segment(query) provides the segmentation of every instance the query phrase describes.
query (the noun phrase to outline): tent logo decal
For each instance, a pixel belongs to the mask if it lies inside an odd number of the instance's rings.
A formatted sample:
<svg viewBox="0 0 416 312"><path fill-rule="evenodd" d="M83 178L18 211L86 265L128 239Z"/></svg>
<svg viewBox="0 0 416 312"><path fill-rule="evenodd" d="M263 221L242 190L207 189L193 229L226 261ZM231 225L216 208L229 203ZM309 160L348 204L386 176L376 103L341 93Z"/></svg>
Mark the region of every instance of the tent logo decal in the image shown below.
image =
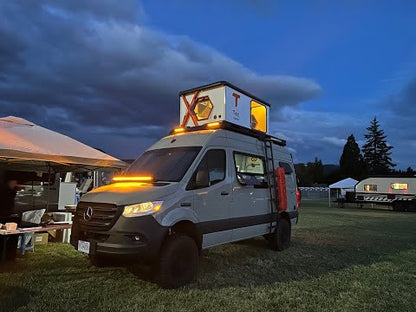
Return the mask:
<svg viewBox="0 0 416 312"><path fill-rule="evenodd" d="M188 123L189 118L191 118L195 126L198 126L198 120L196 116L194 111L198 96L200 92L201 91L196 91L192 99L191 103L189 103L184 95L181 96L184 102L187 109L187 112L185 116L184 117L181 127L186 127L187 121Z"/></svg>

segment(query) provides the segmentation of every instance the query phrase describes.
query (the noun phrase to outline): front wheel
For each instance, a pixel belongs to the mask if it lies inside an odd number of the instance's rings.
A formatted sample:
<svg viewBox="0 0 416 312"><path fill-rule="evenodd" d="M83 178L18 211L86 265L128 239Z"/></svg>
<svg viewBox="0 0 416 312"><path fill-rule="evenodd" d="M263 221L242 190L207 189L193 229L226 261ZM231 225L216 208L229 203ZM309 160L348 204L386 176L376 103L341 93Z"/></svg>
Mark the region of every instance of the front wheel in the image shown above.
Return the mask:
<svg viewBox="0 0 416 312"><path fill-rule="evenodd" d="M272 249L279 251L282 251L288 248L289 248L291 239L291 226L288 220L281 218L277 223L277 227L276 231L272 234L271 240L271 245Z"/></svg>
<svg viewBox="0 0 416 312"><path fill-rule="evenodd" d="M191 237L181 234L175 234L167 239L162 248L159 263L159 267L158 282L161 287L166 288L178 288L191 282L196 279L199 256L197 245Z"/></svg>

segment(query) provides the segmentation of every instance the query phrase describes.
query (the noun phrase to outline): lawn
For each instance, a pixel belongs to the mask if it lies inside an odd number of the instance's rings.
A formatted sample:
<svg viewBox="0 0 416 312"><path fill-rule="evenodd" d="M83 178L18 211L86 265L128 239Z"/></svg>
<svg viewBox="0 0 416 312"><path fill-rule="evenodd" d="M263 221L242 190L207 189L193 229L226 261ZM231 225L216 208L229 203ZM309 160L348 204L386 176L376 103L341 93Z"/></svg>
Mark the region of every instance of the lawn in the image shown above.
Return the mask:
<svg viewBox="0 0 416 312"><path fill-rule="evenodd" d="M71 245L52 243L37 247L34 253L30 252L12 264L2 265L0 273L0 311L314 311L416 311L416 213L412 213L344 208L327 208L325 202L313 201L304 201L298 226L293 229L292 246L283 252L275 252L269 249L263 237L213 248L203 253L197 282L180 290L163 290L153 283L139 279L126 269L117 267L97 268L90 265L87 257L74 250Z"/></svg>

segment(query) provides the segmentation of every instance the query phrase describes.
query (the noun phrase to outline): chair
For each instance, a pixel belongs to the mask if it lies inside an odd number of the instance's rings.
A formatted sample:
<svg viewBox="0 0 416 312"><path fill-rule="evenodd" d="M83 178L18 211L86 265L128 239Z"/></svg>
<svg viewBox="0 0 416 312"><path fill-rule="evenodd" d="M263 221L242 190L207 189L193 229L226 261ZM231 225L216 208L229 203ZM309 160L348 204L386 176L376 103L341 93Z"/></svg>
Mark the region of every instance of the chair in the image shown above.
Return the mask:
<svg viewBox="0 0 416 312"><path fill-rule="evenodd" d="M20 249L21 254L24 255L26 250L32 250L34 253L34 233L24 233L20 235L19 236L18 249ZM27 211L22 214L22 222L29 223L27 224L39 225L44 214L46 210L47 209L41 209L39 210L35 210Z"/></svg>

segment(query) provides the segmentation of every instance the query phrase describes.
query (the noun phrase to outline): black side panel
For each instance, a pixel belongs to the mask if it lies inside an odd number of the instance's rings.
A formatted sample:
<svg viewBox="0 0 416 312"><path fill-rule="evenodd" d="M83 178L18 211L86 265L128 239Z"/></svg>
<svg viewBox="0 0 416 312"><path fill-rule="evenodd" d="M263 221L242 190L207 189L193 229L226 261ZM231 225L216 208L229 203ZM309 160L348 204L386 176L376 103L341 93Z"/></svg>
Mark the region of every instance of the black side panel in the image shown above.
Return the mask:
<svg viewBox="0 0 416 312"><path fill-rule="evenodd" d="M222 231L229 230L251 226L263 224L270 223L271 219L271 214L264 214L266 215L261 215L237 218L216 220L212 221L202 222L197 225L198 229L200 233L205 234ZM289 211L288 214L290 219L298 217L298 211ZM278 212L274 212L272 216L273 220L277 220L278 216Z"/></svg>

